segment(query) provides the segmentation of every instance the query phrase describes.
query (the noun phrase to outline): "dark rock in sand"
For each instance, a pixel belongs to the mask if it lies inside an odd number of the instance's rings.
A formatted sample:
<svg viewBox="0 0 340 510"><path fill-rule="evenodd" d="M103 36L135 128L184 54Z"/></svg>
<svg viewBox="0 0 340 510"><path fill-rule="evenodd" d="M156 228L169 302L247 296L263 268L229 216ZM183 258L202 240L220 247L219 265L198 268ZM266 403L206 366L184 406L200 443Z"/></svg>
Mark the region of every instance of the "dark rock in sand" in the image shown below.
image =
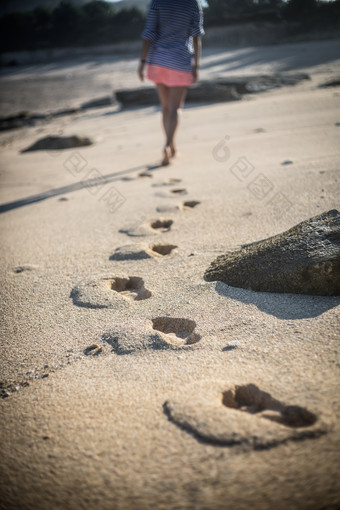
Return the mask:
<svg viewBox="0 0 340 510"><path fill-rule="evenodd" d="M241 96L233 85L228 84L220 82L200 82L199 84L188 89L187 97L186 101L190 103L203 102L207 102L211 103L218 102L222 102L240 100Z"/></svg>
<svg viewBox="0 0 340 510"><path fill-rule="evenodd" d="M18 128L22 127L29 124L32 124L32 116L29 112L25 111L24 111L17 113L17 114L6 117L1 117L0 120L0 131L1 131Z"/></svg>
<svg viewBox="0 0 340 510"><path fill-rule="evenodd" d="M117 101L125 107L130 106L144 106L157 105L159 102L157 93L156 88L152 87L147 88L126 90L116 90L115 94Z"/></svg>
<svg viewBox="0 0 340 510"><path fill-rule="evenodd" d="M324 88L340 86L340 77L319 85L319 88Z"/></svg>
<svg viewBox="0 0 340 510"><path fill-rule="evenodd" d="M233 86L226 85L222 83L206 82L200 82L199 84L189 88L187 94L186 103L208 102L210 103L237 100L241 98ZM121 103L123 107L159 105L159 101L157 93L154 87L129 90L124 90L116 91L116 99Z"/></svg>
<svg viewBox="0 0 340 510"><path fill-rule="evenodd" d="M205 273L204 278L208 281L220 281L232 286L257 291L281 293L290 293L331 296L340 294L340 213L336 210L332 210L302 222L287 231L264 240L243 246L240 250L220 256L213 262Z"/></svg>
<svg viewBox="0 0 340 510"><path fill-rule="evenodd" d="M222 78L217 80L217 83L219 83L230 86L234 86L239 94L244 94L260 92L274 88L278 88L284 86L293 86L304 80L310 80L310 76L305 73L300 73L282 74L278 73L271 75L265 75L247 76L228 78Z"/></svg>
<svg viewBox="0 0 340 510"><path fill-rule="evenodd" d="M81 108L84 109L98 108L108 106L112 106L110 105L115 104L115 100L114 97L110 96L106 96L106 97L99 98L86 102L81 105Z"/></svg>
<svg viewBox="0 0 340 510"><path fill-rule="evenodd" d="M67 149L77 147L92 145L94 142L90 138L74 135L72 136L48 136L41 139L35 142L34 144L23 150L20 152L25 152L37 150L54 150Z"/></svg>
<svg viewBox="0 0 340 510"><path fill-rule="evenodd" d="M186 103L193 103L206 102L210 103L239 100L243 94L259 92L278 87L294 85L303 80L310 79L308 75L304 73L282 74L251 76L245 76L229 78L218 78L212 81L201 81L193 86L188 88ZM159 105L159 100L155 87L137 89L116 91L116 99L121 103L123 107Z"/></svg>
<svg viewBox="0 0 340 510"><path fill-rule="evenodd" d="M151 257L146 251L144 246L136 243L132 245L128 245L116 248L114 253L110 256L109 260L123 261L124 260L139 260L151 258Z"/></svg>

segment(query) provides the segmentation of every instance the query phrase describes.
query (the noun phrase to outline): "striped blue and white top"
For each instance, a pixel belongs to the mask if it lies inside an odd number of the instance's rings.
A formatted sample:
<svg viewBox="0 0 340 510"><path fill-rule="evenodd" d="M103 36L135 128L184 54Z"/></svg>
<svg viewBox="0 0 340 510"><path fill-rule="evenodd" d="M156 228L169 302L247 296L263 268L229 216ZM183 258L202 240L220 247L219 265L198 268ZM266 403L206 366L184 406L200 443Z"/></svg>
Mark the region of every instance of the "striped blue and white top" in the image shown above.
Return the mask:
<svg viewBox="0 0 340 510"><path fill-rule="evenodd" d="M141 38L151 40L152 42L147 59L147 64L158 65L182 71L192 72L192 58L194 51L193 47L192 36L204 35L202 8L198 0L152 0L150 5L144 30Z"/></svg>

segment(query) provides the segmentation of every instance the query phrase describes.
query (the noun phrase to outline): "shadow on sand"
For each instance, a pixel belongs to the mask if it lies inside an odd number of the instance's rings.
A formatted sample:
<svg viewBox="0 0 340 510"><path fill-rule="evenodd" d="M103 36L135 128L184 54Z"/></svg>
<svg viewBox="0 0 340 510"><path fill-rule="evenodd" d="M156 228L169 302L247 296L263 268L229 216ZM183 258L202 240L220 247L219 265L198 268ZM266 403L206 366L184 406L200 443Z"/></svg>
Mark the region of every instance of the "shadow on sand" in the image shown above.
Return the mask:
<svg viewBox="0 0 340 510"><path fill-rule="evenodd" d="M142 170L152 171L162 167L161 165L153 164L148 165L143 165L113 173L104 175L100 178L80 181L73 184L49 190L44 192L11 202L0 205L0 214L15 209L51 198L62 195L81 190L85 188L90 188L121 180L125 175Z"/></svg>
<svg viewBox="0 0 340 510"><path fill-rule="evenodd" d="M218 281L215 288L219 295L240 301L245 304L253 304L260 310L268 314L284 320L307 319L317 317L321 315L328 310L334 308L340 304L340 297L317 296L297 294L270 293L266 292L258 292L232 287Z"/></svg>

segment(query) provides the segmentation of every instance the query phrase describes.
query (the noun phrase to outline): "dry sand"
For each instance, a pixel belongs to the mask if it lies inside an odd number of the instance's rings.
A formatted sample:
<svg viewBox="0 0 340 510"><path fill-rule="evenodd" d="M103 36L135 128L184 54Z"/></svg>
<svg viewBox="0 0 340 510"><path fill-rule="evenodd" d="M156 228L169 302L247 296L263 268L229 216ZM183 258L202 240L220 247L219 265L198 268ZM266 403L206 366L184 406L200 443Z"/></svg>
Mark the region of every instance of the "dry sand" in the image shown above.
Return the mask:
<svg viewBox="0 0 340 510"><path fill-rule="evenodd" d="M242 101L184 108L178 139L180 155L170 167L157 167L163 142L159 109L151 107L117 113L115 108L105 108L54 120L50 124L1 133L1 204L17 201L16 207L1 214L1 259L2 303L1 380L9 395L1 401L1 509L227 509L334 509L340 507L339 472L339 298L259 293L203 281L203 273L216 255L282 231L311 216L339 206L339 115L340 89L317 86L340 75L339 41L267 47L267 59L259 62L262 49L237 50L204 57L202 76L253 74L278 70L285 57L296 62L285 70L306 71L312 78L297 85L244 97ZM297 428L223 405L224 391L251 383L285 404L299 406L315 414L317 423L302 423ZM95 145L74 150L19 153L39 137L60 132L98 138ZM119 247L137 244L147 258L132 260L109 260ZM261 200L250 183L261 174L268 182L268 194ZM167 255L156 254L149 246L161 243L178 246ZM77 184L98 174L106 177L103 185L88 187ZM236 445L221 444L216 438L229 436L232 431L244 438ZM149 225L159 219L173 221L169 229L152 229ZM250 177L240 177L240 163L254 167ZM15 81L24 90L24 71L16 70ZM12 103L19 111L25 104L16 93ZM136 85L122 72L119 84ZM139 290L118 293L128 282ZM183 201L200 201L194 208L183 207ZM54 109L52 92L43 107ZM58 102L58 109L69 105L65 91L65 103ZM80 71L75 62L69 72ZM145 170L152 176L138 177ZM33 199L43 193L45 200Z"/></svg>

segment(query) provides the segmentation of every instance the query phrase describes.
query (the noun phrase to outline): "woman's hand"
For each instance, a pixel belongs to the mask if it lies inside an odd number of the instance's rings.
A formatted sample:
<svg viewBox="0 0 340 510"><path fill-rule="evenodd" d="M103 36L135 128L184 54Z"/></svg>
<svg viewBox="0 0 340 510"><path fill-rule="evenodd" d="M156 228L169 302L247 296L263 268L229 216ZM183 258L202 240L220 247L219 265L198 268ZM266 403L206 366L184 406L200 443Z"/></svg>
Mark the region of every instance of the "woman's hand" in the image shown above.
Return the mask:
<svg viewBox="0 0 340 510"><path fill-rule="evenodd" d="M139 64L138 71L137 70L138 74L138 75L141 81L144 81L144 76L145 64L144 62L140 62Z"/></svg>

